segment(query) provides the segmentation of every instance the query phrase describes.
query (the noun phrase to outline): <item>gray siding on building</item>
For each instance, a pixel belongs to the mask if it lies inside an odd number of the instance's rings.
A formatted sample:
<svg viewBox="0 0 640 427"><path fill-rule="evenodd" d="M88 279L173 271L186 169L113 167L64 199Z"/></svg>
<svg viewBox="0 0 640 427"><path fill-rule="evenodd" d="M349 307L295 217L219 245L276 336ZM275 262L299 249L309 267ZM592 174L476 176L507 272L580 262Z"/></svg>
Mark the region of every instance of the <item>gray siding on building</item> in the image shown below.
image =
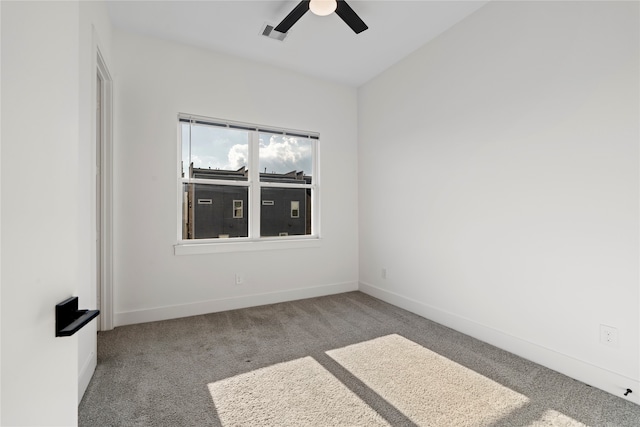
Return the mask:
<svg viewBox="0 0 640 427"><path fill-rule="evenodd" d="M261 206L261 235L265 237L270 236L278 236L284 233L288 233L285 235L300 235L311 234L306 232L306 215L307 189L283 188L263 188L261 197L262 201ZM291 215L291 201L299 201L298 217L294 219ZM273 204L265 205L263 201L272 201Z"/></svg>
<svg viewBox="0 0 640 427"><path fill-rule="evenodd" d="M228 237L248 237L248 217L247 213L248 193L247 188L243 187L195 184L195 188L193 204L194 214L194 231L196 239L209 238L216 238L228 235ZM234 218L234 200L243 200L243 211L242 218Z"/></svg>

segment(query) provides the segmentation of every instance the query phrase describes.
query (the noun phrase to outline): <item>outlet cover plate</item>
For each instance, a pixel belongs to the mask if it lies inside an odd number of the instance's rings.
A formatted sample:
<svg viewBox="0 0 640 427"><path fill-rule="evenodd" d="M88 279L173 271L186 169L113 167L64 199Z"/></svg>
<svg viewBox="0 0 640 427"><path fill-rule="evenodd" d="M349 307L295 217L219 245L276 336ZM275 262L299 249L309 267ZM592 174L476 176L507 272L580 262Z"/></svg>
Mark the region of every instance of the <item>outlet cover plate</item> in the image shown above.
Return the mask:
<svg viewBox="0 0 640 427"><path fill-rule="evenodd" d="M614 327L606 325L600 324L600 343L607 346L614 347L618 347L619 342L618 335L618 329Z"/></svg>

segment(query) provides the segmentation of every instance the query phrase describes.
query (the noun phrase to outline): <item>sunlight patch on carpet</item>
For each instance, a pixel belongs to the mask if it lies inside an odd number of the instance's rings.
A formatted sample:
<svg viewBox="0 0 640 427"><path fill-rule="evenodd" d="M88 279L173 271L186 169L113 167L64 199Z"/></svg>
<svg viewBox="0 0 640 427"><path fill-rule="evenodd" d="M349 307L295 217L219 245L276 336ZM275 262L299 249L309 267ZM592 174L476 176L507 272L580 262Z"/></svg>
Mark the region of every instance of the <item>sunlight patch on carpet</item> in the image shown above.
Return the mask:
<svg viewBox="0 0 640 427"><path fill-rule="evenodd" d="M551 409L544 412L540 419L530 424L531 427L541 427L545 426L562 427L587 427L586 425L567 416L557 411Z"/></svg>
<svg viewBox="0 0 640 427"><path fill-rule="evenodd" d="M314 359L309 356L288 362L281 363L208 384L219 418L223 426L389 426L386 421Z"/></svg>
<svg viewBox="0 0 640 427"><path fill-rule="evenodd" d="M489 426L530 402L528 398L492 380L396 334L390 335L326 352L332 358L365 384L415 423L421 425L446 427L472 426L476 427Z"/></svg>

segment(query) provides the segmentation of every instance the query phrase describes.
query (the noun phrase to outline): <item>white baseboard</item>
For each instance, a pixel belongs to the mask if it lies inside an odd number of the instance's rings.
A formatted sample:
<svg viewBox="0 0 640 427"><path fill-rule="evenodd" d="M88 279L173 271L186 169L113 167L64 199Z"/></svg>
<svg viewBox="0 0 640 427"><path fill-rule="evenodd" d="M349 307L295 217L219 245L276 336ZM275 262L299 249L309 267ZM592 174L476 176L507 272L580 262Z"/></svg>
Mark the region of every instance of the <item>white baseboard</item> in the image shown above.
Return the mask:
<svg viewBox="0 0 640 427"><path fill-rule="evenodd" d="M457 315L372 285L367 283L359 282L359 291L463 333L573 378L626 400L640 404L640 381L628 377L594 365L589 363L508 334ZM627 396L623 395L628 387L634 392Z"/></svg>
<svg viewBox="0 0 640 427"><path fill-rule="evenodd" d="M95 351L92 351L89 357L84 362L79 374L78 383L78 406L84 395L97 366L97 357Z"/></svg>
<svg viewBox="0 0 640 427"><path fill-rule="evenodd" d="M149 309L115 313L115 327L120 326L186 317L224 311L257 306L328 295L358 290L358 282L348 282L344 283L334 284L306 288L302 288L236 297L211 300L179 305L161 307Z"/></svg>

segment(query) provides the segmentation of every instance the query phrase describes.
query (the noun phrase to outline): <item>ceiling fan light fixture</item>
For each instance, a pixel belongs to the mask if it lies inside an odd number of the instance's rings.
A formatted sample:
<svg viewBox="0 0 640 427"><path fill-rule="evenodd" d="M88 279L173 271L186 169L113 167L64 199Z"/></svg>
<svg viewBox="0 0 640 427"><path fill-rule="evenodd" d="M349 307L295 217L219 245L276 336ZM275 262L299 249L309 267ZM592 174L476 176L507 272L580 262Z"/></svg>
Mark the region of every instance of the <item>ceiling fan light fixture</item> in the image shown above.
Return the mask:
<svg viewBox="0 0 640 427"><path fill-rule="evenodd" d="M301 0L289 14L276 26L274 30L281 33L287 33L296 22L310 10L316 15L325 16L334 12L357 34L368 29L368 27L353 9L349 6L345 0Z"/></svg>
<svg viewBox="0 0 640 427"><path fill-rule="evenodd" d="M322 16L326 16L336 11L337 5L337 0L311 0L309 4L309 8L314 15Z"/></svg>

